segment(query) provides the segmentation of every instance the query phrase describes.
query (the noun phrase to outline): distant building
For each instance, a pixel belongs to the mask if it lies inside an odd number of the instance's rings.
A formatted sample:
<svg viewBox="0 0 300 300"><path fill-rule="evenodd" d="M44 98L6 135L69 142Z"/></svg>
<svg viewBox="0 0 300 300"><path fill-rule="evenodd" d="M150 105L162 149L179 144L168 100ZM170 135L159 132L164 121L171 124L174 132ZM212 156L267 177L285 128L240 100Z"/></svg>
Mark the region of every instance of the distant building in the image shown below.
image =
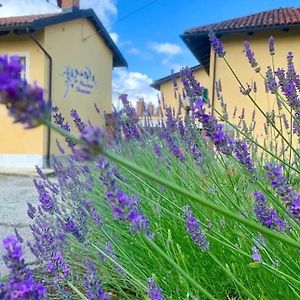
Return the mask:
<svg viewBox="0 0 300 300"><path fill-rule="evenodd" d="M0 55L6 54L10 56L18 55L24 65L24 70L21 75L31 83L35 81L45 89L45 98L54 106L58 106L62 114L70 124L74 124L69 115L72 108L76 109L84 121L89 121L96 125L104 124L104 112L110 113L112 108L112 68L117 67L126 67L127 63L108 33L92 9L79 10L79 0L57 0L62 12L46 14L0 18ZM42 127L31 130L25 130L19 125L13 124L5 109L1 107L0 112L1 119L0 134L0 167L21 167L46 166L49 162L50 156L57 153L56 138L64 145L64 139L52 132ZM95 104L101 110L100 114L95 111Z"/></svg>
<svg viewBox="0 0 300 300"><path fill-rule="evenodd" d="M150 115L154 115L155 111L155 109L154 105L150 102L147 106L147 113Z"/></svg>
<svg viewBox="0 0 300 300"><path fill-rule="evenodd" d="M165 106L170 106L176 109L177 111L179 104L178 98L175 97L174 80L178 86L178 91L180 91L181 92L183 88L180 77L180 72L178 72L171 75L164 77L153 82L151 86L156 89L160 91L161 91L162 97L163 97ZM209 76L202 65L197 65L193 67L191 67L191 68L195 77L199 82L206 87L207 87L210 81Z"/></svg>
<svg viewBox="0 0 300 300"><path fill-rule="evenodd" d="M140 117L144 116L145 112L145 102L143 97L141 97L141 98L137 100L136 105L136 111L139 117Z"/></svg>

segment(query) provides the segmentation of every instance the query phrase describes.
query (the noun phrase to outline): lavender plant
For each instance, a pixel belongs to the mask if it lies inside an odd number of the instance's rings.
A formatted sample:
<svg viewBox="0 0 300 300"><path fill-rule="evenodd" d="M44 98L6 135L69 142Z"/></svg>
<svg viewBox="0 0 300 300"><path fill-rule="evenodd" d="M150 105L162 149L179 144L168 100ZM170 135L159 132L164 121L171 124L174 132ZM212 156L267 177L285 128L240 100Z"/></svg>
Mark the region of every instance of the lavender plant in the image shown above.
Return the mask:
<svg viewBox="0 0 300 300"><path fill-rule="evenodd" d="M11 272L8 279L0 283L0 295L6 299L44 299L56 299L193 299L296 299L300 298L299 263L299 225L298 164L292 162L298 154L290 140L278 127L284 114L268 114L257 107L257 112L266 116L266 129L279 135L273 140L282 142L287 149L280 154L275 147L263 145L252 136L253 128L248 128L244 116L240 117L240 124L235 125L228 117L220 83L217 84L217 94L223 111L217 111L204 96L204 88L194 77L190 69L184 68L181 73L184 90L180 93L177 83L175 89L180 108L183 102L188 104L182 117L164 104L164 117L158 126L150 126L148 121L142 126L126 95L120 96L124 107L120 112L113 111L116 127L112 140L107 141L103 130L86 123L75 110L70 111L79 135L70 132L70 125L57 109L51 109L42 98L41 89L28 83L18 76L22 66L15 60L3 56L0 60L0 92L2 101L15 121L31 128L43 124L63 135L66 140L65 146L58 144L63 160L54 157L55 181L50 180L38 169L40 178L35 181L39 203L37 207L28 203L28 214L32 221L33 239L26 243L35 258L35 268L32 272L24 262L17 237L5 239L5 261ZM276 96L279 111L286 110L294 122L285 127L294 129L288 133L297 135L298 83L299 79L289 53L287 71L268 69L265 78L267 90ZM225 60L236 79L234 71L228 62L222 42L212 34L210 38L213 47L220 58ZM249 43L244 42L245 52L252 67L264 77ZM252 95L256 87L245 87L240 81L241 93L257 104ZM275 53L274 38L269 39L269 50L272 57ZM227 132L225 123L236 130L234 136ZM22 288L23 298L12 298ZM63 146L69 147L71 155L67 156ZM52 112L55 124L48 122Z"/></svg>

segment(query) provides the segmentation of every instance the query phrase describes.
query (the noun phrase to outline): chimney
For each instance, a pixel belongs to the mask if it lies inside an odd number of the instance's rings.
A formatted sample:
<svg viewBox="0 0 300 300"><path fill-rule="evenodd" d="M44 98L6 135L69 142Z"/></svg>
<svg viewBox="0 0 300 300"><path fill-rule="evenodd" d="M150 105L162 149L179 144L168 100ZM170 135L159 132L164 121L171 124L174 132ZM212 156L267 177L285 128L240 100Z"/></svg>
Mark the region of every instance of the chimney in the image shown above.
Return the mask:
<svg viewBox="0 0 300 300"><path fill-rule="evenodd" d="M80 0L57 0L57 3L59 7L64 11L62 12L70 12L76 10L78 10L80 5Z"/></svg>

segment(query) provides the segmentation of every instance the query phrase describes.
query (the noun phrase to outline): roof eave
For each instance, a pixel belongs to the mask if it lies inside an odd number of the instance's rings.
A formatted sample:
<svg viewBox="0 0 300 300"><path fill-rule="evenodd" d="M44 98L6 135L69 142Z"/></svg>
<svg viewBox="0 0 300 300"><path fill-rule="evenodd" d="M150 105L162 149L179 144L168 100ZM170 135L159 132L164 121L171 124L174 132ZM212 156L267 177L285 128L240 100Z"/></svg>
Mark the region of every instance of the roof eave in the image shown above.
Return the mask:
<svg viewBox="0 0 300 300"><path fill-rule="evenodd" d="M30 30L35 31L40 30L48 26L57 24L82 18L89 20L95 27L97 32L103 39L105 43L111 50L113 54L113 67L129 67L125 59L116 45L97 16L93 10L94 9L88 9L86 10L75 10L71 12L65 13L60 14L41 19L38 19L26 24L7 26L0 27L0 31L25 30Z"/></svg>
<svg viewBox="0 0 300 300"><path fill-rule="evenodd" d="M160 88L161 84L157 82L160 80L157 81L155 81L149 86L151 87L159 91L160 91Z"/></svg>
<svg viewBox="0 0 300 300"><path fill-rule="evenodd" d="M162 78L155 80L150 86L156 89L156 90L160 90L161 84L162 84L168 81L172 80L173 77L178 78L180 76L180 72L177 72L171 75L167 76L166 76ZM194 71L204 68L202 67L204 66L198 65L191 67L191 70Z"/></svg>
<svg viewBox="0 0 300 300"><path fill-rule="evenodd" d="M295 23L297 24L279 24L271 26L266 26L248 27L231 29L215 30L211 29L215 34L219 34L223 35L224 34L252 32L257 32L273 30L284 30L295 29L300 28L300 23ZM204 36L209 34L210 30L206 30L208 31L202 31L196 32L198 31L193 32L185 31L184 34L180 35L181 37L184 36Z"/></svg>
<svg viewBox="0 0 300 300"><path fill-rule="evenodd" d="M202 51L206 50L206 53L207 51L209 56L210 54L210 46L209 42L207 43L208 38L208 34L204 33L199 33L201 34L194 35L192 36L189 34L184 34L180 35L180 37L191 52L198 61L204 68L207 74L209 74L209 61L201 59L201 55L195 52L194 46L193 48L193 44L190 40L191 36L193 38L194 37L202 38L205 45L209 45Z"/></svg>

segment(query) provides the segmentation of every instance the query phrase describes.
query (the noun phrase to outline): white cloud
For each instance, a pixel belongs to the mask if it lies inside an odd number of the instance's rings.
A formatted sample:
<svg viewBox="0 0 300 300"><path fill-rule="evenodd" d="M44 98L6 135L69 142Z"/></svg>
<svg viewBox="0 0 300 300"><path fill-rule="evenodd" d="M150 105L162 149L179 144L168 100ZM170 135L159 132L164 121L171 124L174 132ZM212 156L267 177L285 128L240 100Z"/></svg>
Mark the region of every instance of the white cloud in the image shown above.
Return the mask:
<svg viewBox="0 0 300 300"><path fill-rule="evenodd" d="M139 55L143 52L139 49L134 47L129 49L128 49L127 53L135 55Z"/></svg>
<svg viewBox="0 0 300 300"><path fill-rule="evenodd" d="M135 103L140 97L144 98L146 102L150 102L157 103L157 96L158 92L154 89L149 86L153 81L148 75L138 72L131 72L125 69L117 69L113 71L113 102L116 107L118 107L118 97L123 93L128 94L129 100Z"/></svg>
<svg viewBox="0 0 300 300"><path fill-rule="evenodd" d="M115 0L81 0L80 3L81 3L80 7L83 9L93 8L95 12L98 16L101 21L104 25L105 27L110 28L114 19L115 19L118 13Z"/></svg>
<svg viewBox="0 0 300 300"><path fill-rule="evenodd" d="M172 69L175 73L176 72L180 71L183 67L183 66L174 62L168 57L162 60L162 64L168 67L171 73Z"/></svg>
<svg viewBox="0 0 300 300"><path fill-rule="evenodd" d="M150 60L154 57L151 54L145 51L143 51L137 48L133 47L129 49L128 48L127 53L132 55L137 56L144 60Z"/></svg>
<svg viewBox="0 0 300 300"><path fill-rule="evenodd" d="M175 44L169 43L162 43L152 42L154 43L150 43L149 48L154 51L161 54L165 54L171 56L177 55L182 53L182 51L183 51L181 47Z"/></svg>
<svg viewBox="0 0 300 300"><path fill-rule="evenodd" d="M119 39L119 35L118 34L114 32L110 32L110 34L109 32L110 36L116 45L118 43Z"/></svg>

